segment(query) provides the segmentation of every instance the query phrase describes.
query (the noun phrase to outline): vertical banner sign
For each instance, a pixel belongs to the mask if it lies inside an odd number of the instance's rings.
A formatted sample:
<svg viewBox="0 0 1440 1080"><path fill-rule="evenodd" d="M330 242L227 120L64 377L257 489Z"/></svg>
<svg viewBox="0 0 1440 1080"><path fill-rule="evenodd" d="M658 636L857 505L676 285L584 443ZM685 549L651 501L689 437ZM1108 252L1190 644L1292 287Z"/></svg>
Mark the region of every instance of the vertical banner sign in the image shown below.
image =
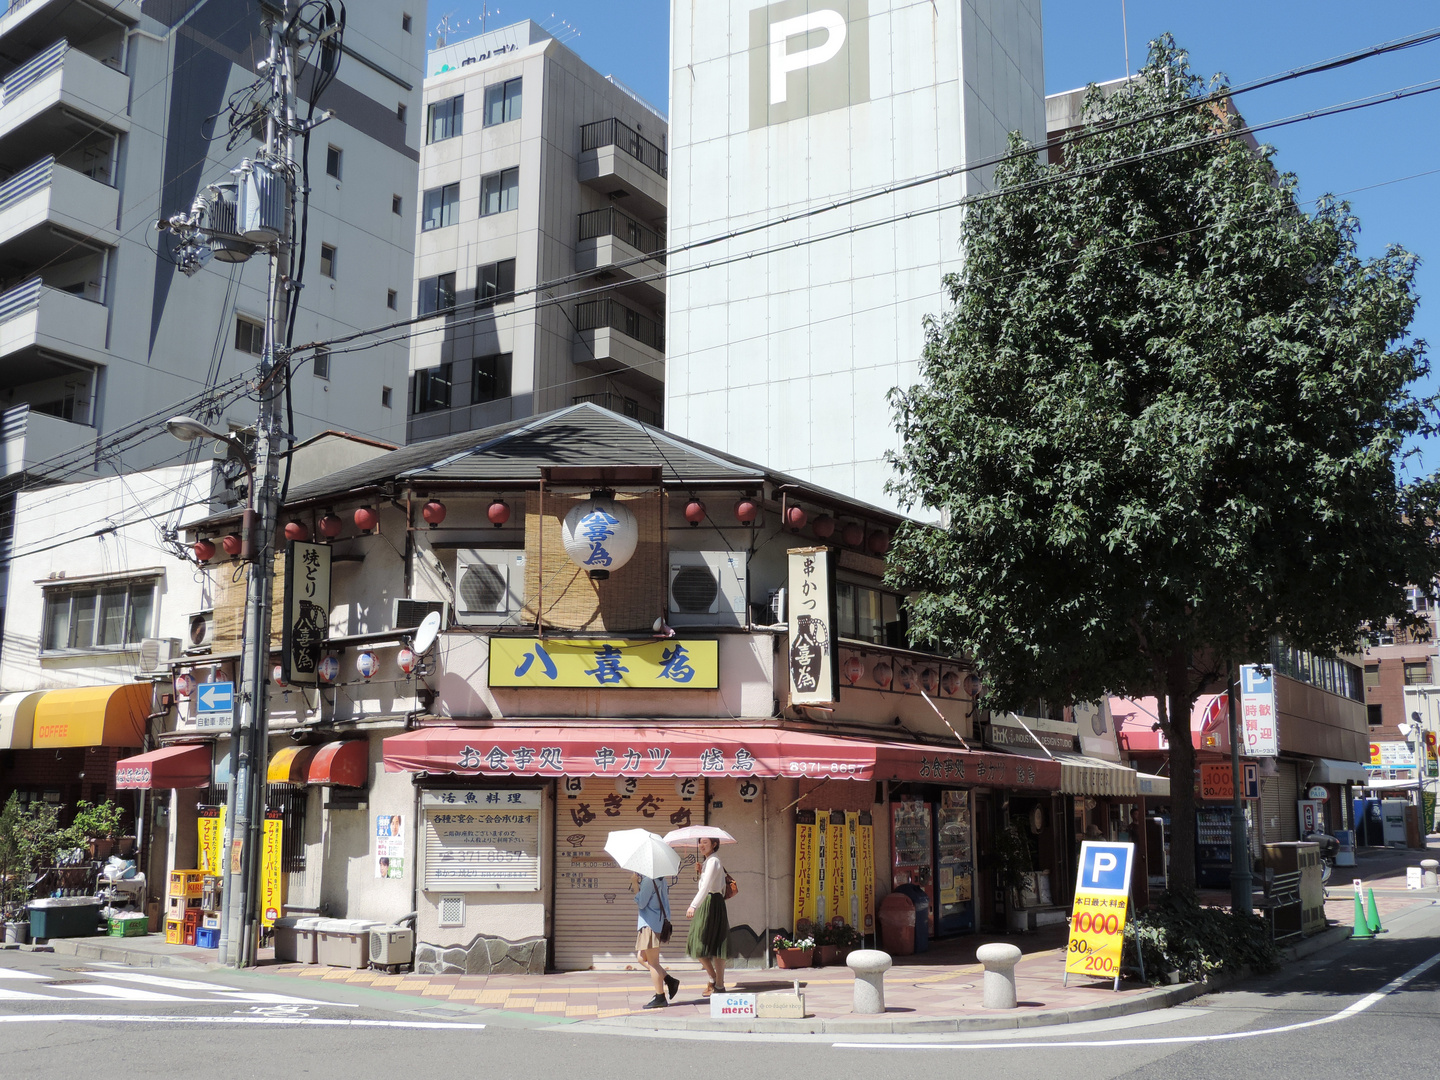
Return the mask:
<svg viewBox="0 0 1440 1080"><path fill-rule="evenodd" d="M790 698L793 704L834 704L839 697L839 670L836 657L834 552L826 546L788 550L788 657Z"/></svg>
<svg viewBox="0 0 1440 1080"><path fill-rule="evenodd" d="M802 819L796 826L796 836L793 926L798 927L813 920L814 906L815 839L816 825L812 822L807 822Z"/></svg>
<svg viewBox="0 0 1440 1080"><path fill-rule="evenodd" d="M1065 972L1119 981L1124 931L1128 910L1129 887L1133 861L1134 844L1084 841L1081 848L1066 955Z"/></svg>
<svg viewBox="0 0 1440 1080"><path fill-rule="evenodd" d="M847 811L845 815L845 843L847 855L846 864L847 870L845 920L849 926L858 928L861 924L860 911L861 893L859 879L859 812Z"/></svg>
<svg viewBox="0 0 1440 1080"><path fill-rule="evenodd" d="M198 811L197 825L198 829L198 869L205 875L223 876L222 856L225 812L225 806L201 806Z"/></svg>
<svg viewBox="0 0 1440 1080"><path fill-rule="evenodd" d="M283 822L279 811L267 811L264 823L263 843L261 861L261 924L267 928L273 927L276 919L283 915L283 881L282 868Z"/></svg>
<svg viewBox="0 0 1440 1080"><path fill-rule="evenodd" d="M828 897L830 865L828 811L816 810L816 837L817 849L816 860L814 923L818 924L828 921L828 913L826 903Z"/></svg>
<svg viewBox="0 0 1440 1080"><path fill-rule="evenodd" d="M862 934L871 935L875 934L875 879L874 834L873 824L867 823L870 815L866 813L861 816L861 823L859 827L859 856L860 910L862 922L855 924Z"/></svg>
<svg viewBox="0 0 1440 1080"><path fill-rule="evenodd" d="M833 923L846 917L849 909L848 900L849 874L845 833L844 813L839 811L827 812L828 824L828 842L830 861L829 887L826 908L826 922Z"/></svg>
<svg viewBox="0 0 1440 1080"><path fill-rule="evenodd" d="M286 547L282 643L282 663L285 680L293 685L318 685L318 670L328 632L330 610L331 550L330 545L289 541Z"/></svg>
<svg viewBox="0 0 1440 1080"><path fill-rule="evenodd" d="M1278 734L1273 673L1266 674L1264 669L1254 665L1245 665L1240 668L1241 696L1241 726L1244 743L1242 752L1248 757L1278 757Z"/></svg>

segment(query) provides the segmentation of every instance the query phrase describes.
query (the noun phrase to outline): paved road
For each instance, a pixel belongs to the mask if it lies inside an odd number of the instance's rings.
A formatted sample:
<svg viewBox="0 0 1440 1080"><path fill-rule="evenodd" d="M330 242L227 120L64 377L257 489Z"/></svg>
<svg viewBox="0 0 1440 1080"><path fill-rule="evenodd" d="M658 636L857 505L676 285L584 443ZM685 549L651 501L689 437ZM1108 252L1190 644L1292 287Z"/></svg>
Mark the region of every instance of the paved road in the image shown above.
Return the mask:
<svg viewBox="0 0 1440 1080"><path fill-rule="evenodd" d="M1424 1077L1440 1076L1440 905L1425 905L1398 916L1378 941L1346 943L1272 975L1164 1012L1054 1029L948 1037L942 1041L817 1037L609 1034L531 1017L444 1006L326 983L222 972L131 969L39 954L0 953L0 1074L9 1080L128 1074L379 1080L483 1075L489 1080L712 1077L725 1076L872 1080L911 1074L985 1080L1114 1080L1118 1078L1328 1080L1376 1074Z"/></svg>

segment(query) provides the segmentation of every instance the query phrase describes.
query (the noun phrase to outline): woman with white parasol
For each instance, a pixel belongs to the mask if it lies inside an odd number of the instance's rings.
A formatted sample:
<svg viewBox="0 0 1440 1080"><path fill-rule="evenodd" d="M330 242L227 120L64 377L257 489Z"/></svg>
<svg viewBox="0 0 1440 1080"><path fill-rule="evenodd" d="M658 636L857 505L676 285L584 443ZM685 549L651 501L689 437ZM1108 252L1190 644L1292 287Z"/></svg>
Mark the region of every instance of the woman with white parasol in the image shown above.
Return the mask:
<svg viewBox="0 0 1440 1080"><path fill-rule="evenodd" d="M699 874L696 896L686 913L693 921L687 941L687 954L700 962L710 979L704 994L725 993L724 976L725 961L728 956L729 921L726 906L727 895L734 895L733 885L717 854L720 843L735 843L734 837L724 830L713 826L699 825L675 830L665 836L664 840L668 845L696 841L703 862Z"/></svg>
<svg viewBox="0 0 1440 1080"><path fill-rule="evenodd" d="M637 959L650 971L655 996L642 1007L646 1009L663 1008L679 992L680 982L664 970L659 961L660 946L669 941L671 930L667 877L678 874L680 867L679 855L658 836L642 829L612 831L606 839L605 849L622 868L630 870L636 875L635 900L638 909L636 949Z"/></svg>

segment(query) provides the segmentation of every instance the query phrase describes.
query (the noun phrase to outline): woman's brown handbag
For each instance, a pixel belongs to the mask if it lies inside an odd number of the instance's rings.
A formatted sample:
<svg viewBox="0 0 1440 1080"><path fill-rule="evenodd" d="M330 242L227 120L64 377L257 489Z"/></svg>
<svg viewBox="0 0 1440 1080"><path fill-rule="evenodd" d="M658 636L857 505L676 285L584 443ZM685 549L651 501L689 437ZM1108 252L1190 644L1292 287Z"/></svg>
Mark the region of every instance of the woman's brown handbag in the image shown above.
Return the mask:
<svg viewBox="0 0 1440 1080"><path fill-rule="evenodd" d="M732 877L727 872L725 876L725 886L723 895L726 900L734 898L738 893L738 885Z"/></svg>

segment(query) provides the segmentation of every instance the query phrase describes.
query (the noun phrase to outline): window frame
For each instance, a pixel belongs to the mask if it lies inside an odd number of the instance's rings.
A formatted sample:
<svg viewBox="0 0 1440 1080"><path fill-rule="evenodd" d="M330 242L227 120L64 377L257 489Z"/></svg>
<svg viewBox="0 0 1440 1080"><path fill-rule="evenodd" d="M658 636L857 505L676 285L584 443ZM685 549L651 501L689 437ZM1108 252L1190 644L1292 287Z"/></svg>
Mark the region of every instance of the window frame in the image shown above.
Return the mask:
<svg viewBox="0 0 1440 1080"><path fill-rule="evenodd" d="M333 144L327 144L326 175L338 180L343 180L343 149Z"/></svg>
<svg viewBox="0 0 1440 1080"><path fill-rule="evenodd" d="M263 357L264 353L264 325L252 317L236 314L235 349L252 356ZM251 341L251 346L241 345L242 327L247 330ZM252 347L257 337L259 342L259 348Z"/></svg>
<svg viewBox="0 0 1440 1080"><path fill-rule="evenodd" d="M426 112L426 144L429 145L461 136L463 133L464 93L429 103ZM437 121L441 133L437 135Z"/></svg>
<svg viewBox="0 0 1440 1080"><path fill-rule="evenodd" d="M470 404L482 404L494 401L503 400L512 396L513 353L506 352L473 357L471 367L471 383ZM494 392L485 397L480 394L482 366L493 360L493 370L484 372L485 377L491 381Z"/></svg>
<svg viewBox="0 0 1440 1080"><path fill-rule="evenodd" d="M324 346L316 346L311 363L313 377L327 381L330 381L330 350Z"/></svg>
<svg viewBox="0 0 1440 1080"><path fill-rule="evenodd" d="M456 272L452 271L419 280L416 317L427 317L443 315L447 317L453 317L456 298ZM448 303L440 302L444 296L442 291L447 277L449 281ZM433 292L434 298L430 307L426 303L427 293Z"/></svg>
<svg viewBox="0 0 1440 1080"><path fill-rule="evenodd" d="M320 274L333 280L337 280L336 266L338 255L338 251L335 245L321 243L320 252L319 270Z"/></svg>
<svg viewBox="0 0 1440 1080"><path fill-rule="evenodd" d="M127 652L135 652L145 638L153 637L158 615L159 589L163 574L157 571L120 577L54 583L42 586L42 625L39 640L39 656L45 656ZM124 599L118 619L121 641L104 641L105 627L109 624L103 600L122 590ZM55 615L63 599L65 612L64 645L50 645L55 631ZM136 597L146 593L148 609L137 612ZM77 632L82 625L89 625L88 641L77 641ZM88 620L82 621L81 616L86 606L89 610ZM144 619L144 625L137 625L137 618Z"/></svg>
<svg viewBox="0 0 1440 1080"><path fill-rule="evenodd" d="M506 168L484 175L481 179L480 212L481 217L493 216L518 209L519 184L519 165ZM487 209L487 203L492 190L498 202L495 209ZM513 177L513 184L506 185L506 177ZM507 193L511 193L509 197L509 205L506 205Z"/></svg>
<svg viewBox="0 0 1440 1080"><path fill-rule="evenodd" d="M445 362L428 368L417 369L411 376L411 415L418 415L449 410L453 404L453 362ZM436 395L432 388L444 387L443 395ZM443 396L443 402L436 399Z"/></svg>
<svg viewBox="0 0 1440 1080"><path fill-rule="evenodd" d="M387 294L386 305L389 310L398 310L398 291L394 289L387 289Z"/></svg>
<svg viewBox="0 0 1440 1080"><path fill-rule="evenodd" d="M458 224L460 207L459 181L428 189L423 192L421 226L422 233L436 230Z"/></svg>
<svg viewBox="0 0 1440 1080"><path fill-rule="evenodd" d="M513 302L515 298L515 270L516 260L512 258L477 267L475 302L477 308L490 308L496 304Z"/></svg>
<svg viewBox="0 0 1440 1080"><path fill-rule="evenodd" d="M523 110L523 76L517 76L486 86L484 90L482 114L482 126L488 128L502 125L522 118ZM499 119L492 119L491 111L497 104L499 108Z"/></svg>
<svg viewBox="0 0 1440 1080"><path fill-rule="evenodd" d="M397 216L403 216L403 197L398 194L392 194L392 213Z"/></svg>

